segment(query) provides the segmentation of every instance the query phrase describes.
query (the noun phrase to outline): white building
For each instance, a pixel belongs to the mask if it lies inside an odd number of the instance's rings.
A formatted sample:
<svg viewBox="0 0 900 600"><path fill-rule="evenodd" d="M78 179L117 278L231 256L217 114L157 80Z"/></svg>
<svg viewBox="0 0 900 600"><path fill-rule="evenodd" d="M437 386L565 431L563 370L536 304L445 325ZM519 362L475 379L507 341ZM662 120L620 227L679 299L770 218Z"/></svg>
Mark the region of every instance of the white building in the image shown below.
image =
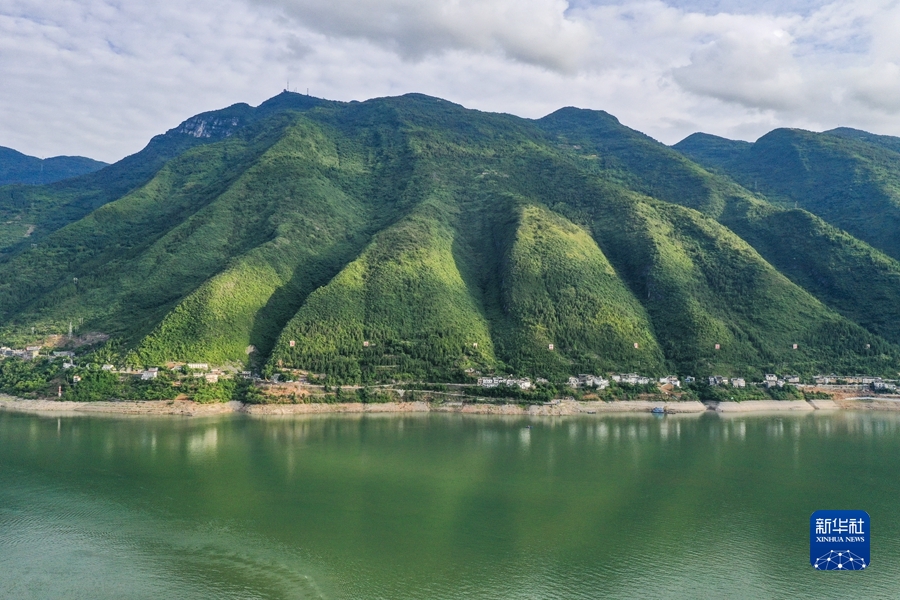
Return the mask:
<svg viewBox="0 0 900 600"><path fill-rule="evenodd" d="M630 373L628 374L619 374L618 376L614 375L612 380L622 383L633 385L646 385L652 382L650 378L634 373Z"/></svg>
<svg viewBox="0 0 900 600"><path fill-rule="evenodd" d="M518 387L524 390L532 388L532 381L528 378L514 378L510 376L508 377L481 377L477 379L477 383L480 387L487 388L495 388L504 385L510 387Z"/></svg>

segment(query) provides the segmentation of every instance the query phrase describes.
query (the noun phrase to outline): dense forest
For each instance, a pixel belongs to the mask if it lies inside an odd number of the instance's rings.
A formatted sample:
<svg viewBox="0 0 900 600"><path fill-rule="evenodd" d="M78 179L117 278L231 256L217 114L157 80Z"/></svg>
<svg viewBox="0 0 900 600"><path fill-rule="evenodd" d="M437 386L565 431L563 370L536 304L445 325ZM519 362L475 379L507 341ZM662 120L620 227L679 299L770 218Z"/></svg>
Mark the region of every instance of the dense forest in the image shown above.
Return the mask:
<svg viewBox="0 0 900 600"><path fill-rule="evenodd" d="M341 104L286 92L255 108L242 104L200 115L153 139L143 151L95 172L42 186L0 185L0 344L21 348L58 334L58 343L99 332L121 344L121 361L146 366L195 361L272 372L310 371L333 383L396 381L469 382L478 374L509 373L560 382L575 373L627 372L760 376L764 372L897 374L900 363L900 249L895 235L900 217L900 140L846 129L820 134L790 130L774 131L753 144L697 134L671 148L627 127L605 112L566 108L538 120L475 111L420 94ZM122 394L155 394L151 387Z"/></svg>

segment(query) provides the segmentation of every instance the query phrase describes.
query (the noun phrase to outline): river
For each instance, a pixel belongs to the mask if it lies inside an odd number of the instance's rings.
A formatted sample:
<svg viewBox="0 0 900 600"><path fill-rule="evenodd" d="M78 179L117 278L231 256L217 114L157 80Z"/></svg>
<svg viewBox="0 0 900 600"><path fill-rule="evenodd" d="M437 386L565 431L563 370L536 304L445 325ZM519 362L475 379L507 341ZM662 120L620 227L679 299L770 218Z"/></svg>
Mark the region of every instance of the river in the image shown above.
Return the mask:
<svg viewBox="0 0 900 600"><path fill-rule="evenodd" d="M0 598L306 598L363 599L712 598L716 597L799 598L896 597L900 594L900 419L898 413L816 411L808 414L602 415L536 418L453 415L364 415L169 417L38 416L0 411ZM816 509L868 510L872 525L872 561L868 570L850 573L816 572L809 564L809 515Z"/></svg>

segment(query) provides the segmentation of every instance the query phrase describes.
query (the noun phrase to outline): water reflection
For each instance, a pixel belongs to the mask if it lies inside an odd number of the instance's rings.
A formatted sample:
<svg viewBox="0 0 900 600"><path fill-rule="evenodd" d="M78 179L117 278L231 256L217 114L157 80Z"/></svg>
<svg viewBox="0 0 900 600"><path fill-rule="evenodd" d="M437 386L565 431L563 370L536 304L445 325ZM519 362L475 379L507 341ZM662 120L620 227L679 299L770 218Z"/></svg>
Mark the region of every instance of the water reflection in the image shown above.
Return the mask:
<svg viewBox="0 0 900 600"><path fill-rule="evenodd" d="M767 597L886 595L900 583L900 550L886 542L900 535L893 504L900 491L894 460L900 450L900 415L868 413L750 415L595 415L563 418L487 417L460 415L319 415L310 417L178 419L47 418L0 413L0 568L23 590L27 584L17 566L32 560L32 572L67 573L66 582L89 597L93 572L117 580L111 588L129 597L126 575L161 596L178 595L165 581L179 582L191 597L288 597L293 589L296 597L489 598L555 598L644 595L648 597L717 597L737 585L744 595ZM804 520L826 500L829 506L864 507L880 525L879 570L868 573L862 591L836 579L826 591L805 569ZM72 596L46 579L50 596Z"/></svg>
<svg viewBox="0 0 900 600"><path fill-rule="evenodd" d="M196 459L203 459L215 454L218 443L218 427L214 425L210 425L202 430L190 433L187 438L187 451L189 456Z"/></svg>

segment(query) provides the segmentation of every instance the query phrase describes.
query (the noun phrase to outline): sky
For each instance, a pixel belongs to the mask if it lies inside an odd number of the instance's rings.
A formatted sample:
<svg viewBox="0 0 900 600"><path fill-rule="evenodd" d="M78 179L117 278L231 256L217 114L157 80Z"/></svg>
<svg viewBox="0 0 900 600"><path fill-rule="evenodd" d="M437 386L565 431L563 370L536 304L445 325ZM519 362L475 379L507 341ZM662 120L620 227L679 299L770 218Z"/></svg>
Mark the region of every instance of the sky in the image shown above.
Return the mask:
<svg viewBox="0 0 900 600"><path fill-rule="evenodd" d="M417 92L444 98L471 108L537 118L566 105L606 110L626 124L670 145L697 131L752 141L775 127L796 127L818 131L844 125L883 134L900 135L900 1L852 0L837 2L806 0L207 0L0 0L0 144L35 156L80 155L111 162L141 149L150 139L195 114L241 102L256 105L286 88L333 100L355 100Z"/></svg>

